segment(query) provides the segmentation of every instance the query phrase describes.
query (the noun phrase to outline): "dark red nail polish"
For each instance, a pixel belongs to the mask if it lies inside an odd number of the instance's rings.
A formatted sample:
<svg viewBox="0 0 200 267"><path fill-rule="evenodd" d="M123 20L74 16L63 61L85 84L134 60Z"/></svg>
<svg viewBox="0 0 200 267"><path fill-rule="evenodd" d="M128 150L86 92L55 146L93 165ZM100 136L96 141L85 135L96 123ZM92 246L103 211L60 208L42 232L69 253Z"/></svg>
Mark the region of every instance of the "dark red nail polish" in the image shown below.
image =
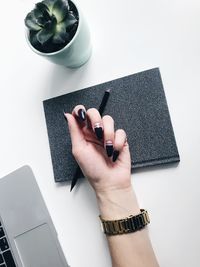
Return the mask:
<svg viewBox="0 0 200 267"><path fill-rule="evenodd" d="M119 155L119 151L115 150L114 150L113 154L113 158L112 160L114 163L117 159Z"/></svg>
<svg viewBox="0 0 200 267"><path fill-rule="evenodd" d="M108 157L111 157L113 154L113 149L114 151L113 146L113 145L112 141L106 141L106 150Z"/></svg>
<svg viewBox="0 0 200 267"><path fill-rule="evenodd" d="M63 110L63 114L64 118L68 124L68 121L65 115L65 112Z"/></svg>
<svg viewBox="0 0 200 267"><path fill-rule="evenodd" d="M103 131L102 127L95 127L94 130L96 134L96 135L99 140L103 138Z"/></svg>
<svg viewBox="0 0 200 267"><path fill-rule="evenodd" d="M78 111L78 115L81 120L84 121L86 120L86 114L84 110L83 109L79 109Z"/></svg>
<svg viewBox="0 0 200 267"><path fill-rule="evenodd" d="M99 123L95 123L94 127L94 131L96 135L99 140L103 138L103 128L101 127L101 123L97 122Z"/></svg>

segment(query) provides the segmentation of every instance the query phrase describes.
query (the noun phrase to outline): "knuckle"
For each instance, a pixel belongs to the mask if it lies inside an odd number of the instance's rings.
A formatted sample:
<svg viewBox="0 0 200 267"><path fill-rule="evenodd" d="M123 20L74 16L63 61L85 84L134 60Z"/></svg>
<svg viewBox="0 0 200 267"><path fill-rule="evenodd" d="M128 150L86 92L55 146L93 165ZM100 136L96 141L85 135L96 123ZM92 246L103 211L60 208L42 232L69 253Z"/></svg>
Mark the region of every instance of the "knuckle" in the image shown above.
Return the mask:
<svg viewBox="0 0 200 267"><path fill-rule="evenodd" d="M77 157L79 154L79 149L75 147L72 148L72 153L74 157Z"/></svg>

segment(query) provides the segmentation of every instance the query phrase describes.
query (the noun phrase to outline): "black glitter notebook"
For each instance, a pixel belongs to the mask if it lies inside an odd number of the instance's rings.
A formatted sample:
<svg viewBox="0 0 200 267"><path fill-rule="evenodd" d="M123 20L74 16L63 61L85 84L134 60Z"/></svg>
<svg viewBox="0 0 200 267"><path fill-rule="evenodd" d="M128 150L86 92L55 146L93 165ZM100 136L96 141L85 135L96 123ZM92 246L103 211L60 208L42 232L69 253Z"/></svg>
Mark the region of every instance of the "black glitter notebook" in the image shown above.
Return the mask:
<svg viewBox="0 0 200 267"><path fill-rule="evenodd" d="M76 170L77 164L71 152L71 142L68 127L63 115L63 109L67 112L72 112L73 107L79 104L83 104L87 109L93 107L98 108L106 89L111 88L111 93L103 115L108 114L114 118L115 124L115 129L122 128L126 131L130 148L132 164L132 169L136 168L169 163L180 161L177 147L165 95L159 69L155 68L150 70L131 75L91 87L66 94L61 96L43 101L47 126L51 154L55 180L57 182L72 180L74 174Z"/></svg>

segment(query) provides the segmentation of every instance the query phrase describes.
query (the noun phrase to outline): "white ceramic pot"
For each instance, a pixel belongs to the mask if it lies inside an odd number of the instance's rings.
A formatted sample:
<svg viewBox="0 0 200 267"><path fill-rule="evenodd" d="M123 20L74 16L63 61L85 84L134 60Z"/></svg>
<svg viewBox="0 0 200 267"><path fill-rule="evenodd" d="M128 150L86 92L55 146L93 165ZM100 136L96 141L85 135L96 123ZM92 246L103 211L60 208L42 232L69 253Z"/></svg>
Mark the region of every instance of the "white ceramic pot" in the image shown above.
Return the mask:
<svg viewBox="0 0 200 267"><path fill-rule="evenodd" d="M66 66L67 67L71 68L75 68L79 67L84 64L88 61L91 55L92 48L91 45L90 34L88 26L86 21L82 13L78 7L76 6L74 2L73 3L78 11L79 17L79 22L76 33L75 34L71 41L63 48L58 51L50 53L44 53L39 51L35 48L34 48L30 42L29 37L29 30L26 31L26 38L29 45L33 51L39 55L44 57L50 61L57 64Z"/></svg>

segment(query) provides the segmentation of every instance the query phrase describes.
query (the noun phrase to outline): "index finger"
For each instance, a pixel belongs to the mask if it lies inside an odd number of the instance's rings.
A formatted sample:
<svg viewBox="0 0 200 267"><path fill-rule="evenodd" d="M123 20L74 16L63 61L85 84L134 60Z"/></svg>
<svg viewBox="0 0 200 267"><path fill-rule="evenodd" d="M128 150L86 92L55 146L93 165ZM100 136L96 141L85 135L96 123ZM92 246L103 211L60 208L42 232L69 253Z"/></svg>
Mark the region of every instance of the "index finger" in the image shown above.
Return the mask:
<svg viewBox="0 0 200 267"><path fill-rule="evenodd" d="M71 138L72 144L72 149L73 149L81 145L82 144L86 145L86 139L85 141L84 135L81 129L81 128L78 123L74 116L75 115L73 115L69 113L64 113L64 115L66 118L68 122L68 125Z"/></svg>

